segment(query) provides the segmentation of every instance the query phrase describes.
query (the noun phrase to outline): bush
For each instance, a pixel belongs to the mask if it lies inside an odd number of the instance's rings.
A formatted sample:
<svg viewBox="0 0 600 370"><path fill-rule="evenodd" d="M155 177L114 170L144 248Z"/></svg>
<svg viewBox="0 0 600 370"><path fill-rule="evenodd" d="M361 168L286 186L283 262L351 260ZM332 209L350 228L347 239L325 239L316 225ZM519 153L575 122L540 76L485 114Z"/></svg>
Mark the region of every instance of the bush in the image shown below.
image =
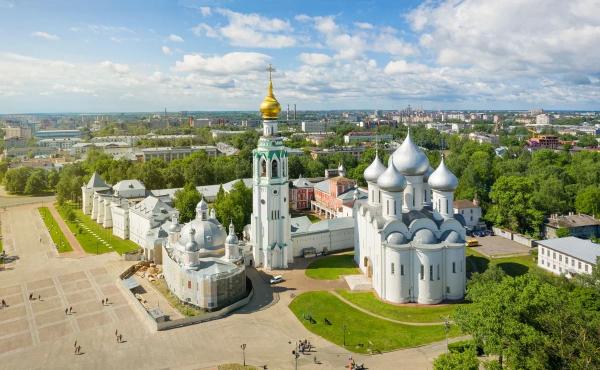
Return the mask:
<svg viewBox="0 0 600 370"><path fill-rule="evenodd" d="M441 355L434 360L434 370L478 370L479 366L479 361L474 350L468 350L464 352L457 352L455 353L451 352Z"/></svg>
<svg viewBox="0 0 600 370"><path fill-rule="evenodd" d="M449 352L454 353L462 353L468 350L475 350L476 346L474 341L472 340L465 340L463 341L459 341L452 343L449 344L448 347Z"/></svg>

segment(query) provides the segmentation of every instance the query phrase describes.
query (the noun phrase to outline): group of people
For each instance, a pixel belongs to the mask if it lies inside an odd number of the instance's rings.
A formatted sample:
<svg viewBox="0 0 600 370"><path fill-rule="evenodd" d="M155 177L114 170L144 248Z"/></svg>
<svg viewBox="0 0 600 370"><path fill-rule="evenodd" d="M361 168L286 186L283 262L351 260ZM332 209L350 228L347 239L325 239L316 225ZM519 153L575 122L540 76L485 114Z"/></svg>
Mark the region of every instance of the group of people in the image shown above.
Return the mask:
<svg viewBox="0 0 600 370"><path fill-rule="evenodd" d="M68 315L73 313L72 306L71 306L67 308L65 308L65 314Z"/></svg>
<svg viewBox="0 0 600 370"><path fill-rule="evenodd" d="M29 294L29 299L30 301L35 300L34 294L32 293ZM40 302L41 300L41 296L39 293L37 298Z"/></svg>
<svg viewBox="0 0 600 370"><path fill-rule="evenodd" d="M117 343L123 343L123 338L122 334L118 333L118 329L116 330L115 331L115 335Z"/></svg>
<svg viewBox="0 0 600 370"><path fill-rule="evenodd" d="M312 348L311 342L306 339L303 340L300 340L298 346L299 352L303 354L306 352L310 352Z"/></svg>

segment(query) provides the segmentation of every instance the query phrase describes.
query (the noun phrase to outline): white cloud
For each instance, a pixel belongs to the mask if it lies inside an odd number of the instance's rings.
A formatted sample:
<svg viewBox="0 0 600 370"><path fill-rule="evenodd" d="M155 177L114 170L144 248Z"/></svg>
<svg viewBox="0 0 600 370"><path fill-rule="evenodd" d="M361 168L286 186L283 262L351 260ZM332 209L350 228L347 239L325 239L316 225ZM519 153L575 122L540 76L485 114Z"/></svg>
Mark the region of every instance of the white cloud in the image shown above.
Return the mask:
<svg viewBox="0 0 600 370"><path fill-rule="evenodd" d="M55 41L60 40L60 37L56 35L41 31L37 31L32 33L32 36L40 38L51 41Z"/></svg>
<svg viewBox="0 0 600 370"><path fill-rule="evenodd" d="M223 75L244 73L245 72L263 70L266 66L271 58L267 55L253 52L233 52L219 56L205 56L197 54L185 54L182 61L177 61L173 70L180 72L204 72Z"/></svg>
<svg viewBox="0 0 600 370"><path fill-rule="evenodd" d="M118 74L124 74L129 72L130 70L128 65L124 64L115 63L110 61L104 61L99 64L103 67Z"/></svg>
<svg viewBox="0 0 600 370"><path fill-rule="evenodd" d="M354 25L359 28L362 29L366 30L370 30L374 28L372 24L367 22L354 22Z"/></svg>
<svg viewBox="0 0 600 370"><path fill-rule="evenodd" d="M135 32L131 29L127 27L122 26L118 26L99 24L87 24L87 28L92 32L96 34L102 34L107 35L112 34L123 33L134 34Z"/></svg>
<svg viewBox="0 0 600 370"><path fill-rule="evenodd" d="M212 38L218 38L219 36L218 32L212 27L205 23L201 23L196 26L192 28L192 32L197 36L206 36Z"/></svg>
<svg viewBox="0 0 600 370"><path fill-rule="evenodd" d="M278 18L268 18L258 14L252 13L247 14L232 11L228 9L219 8L214 11L227 19L228 23L223 26L211 26L205 23L199 24L191 29L196 35L201 36L205 35L212 38L221 37L228 39L230 44L234 46L249 48L251 47L266 48L279 48L290 47L296 45L296 39L291 33L293 30L289 22Z"/></svg>
<svg viewBox="0 0 600 370"><path fill-rule="evenodd" d="M202 16L206 17L211 15L212 13L211 8L209 7L201 7L199 8L202 15Z"/></svg>
<svg viewBox="0 0 600 370"><path fill-rule="evenodd" d="M320 53L301 53L299 56L300 60L305 64L310 65L324 65L329 64L332 60L332 58L328 55Z"/></svg>
<svg viewBox="0 0 600 370"><path fill-rule="evenodd" d="M384 73L389 74L401 74L422 73L427 71L428 67L422 64L416 63L410 63L404 60L398 60L394 61L390 61L384 68Z"/></svg>
<svg viewBox="0 0 600 370"><path fill-rule="evenodd" d="M163 53L163 54L168 55L172 55L172 50L167 46L163 46L162 45L161 50Z"/></svg>
<svg viewBox="0 0 600 370"><path fill-rule="evenodd" d="M181 37L175 34L170 34L167 38L169 41L174 42L180 43L184 42L184 39Z"/></svg>
<svg viewBox="0 0 600 370"><path fill-rule="evenodd" d="M421 34L421 45L434 53L440 65L453 66L470 66L491 72L509 72L513 75L538 75L542 73L561 73L574 71L585 73L596 73L600 71L600 49L597 44L600 39L600 17L596 16L600 9L596 0L534 0L514 2L504 1L467 0L469 1L448 0L440 2L426 2L407 16L413 29Z"/></svg>

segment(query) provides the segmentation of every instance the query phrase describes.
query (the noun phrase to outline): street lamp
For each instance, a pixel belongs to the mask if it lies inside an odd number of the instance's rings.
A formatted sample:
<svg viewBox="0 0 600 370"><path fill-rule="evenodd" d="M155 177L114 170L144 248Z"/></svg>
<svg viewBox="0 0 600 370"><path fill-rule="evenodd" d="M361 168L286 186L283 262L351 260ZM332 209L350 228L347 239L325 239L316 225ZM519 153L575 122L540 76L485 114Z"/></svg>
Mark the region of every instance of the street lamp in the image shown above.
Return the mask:
<svg viewBox="0 0 600 370"><path fill-rule="evenodd" d="M293 355L295 360L295 370L297 370L298 366L298 358L300 357L298 347L298 340L296 340L295 349L291 351ZM287 343L291 344L292 342L290 341Z"/></svg>
<svg viewBox="0 0 600 370"><path fill-rule="evenodd" d="M245 351L246 345L245 343L240 346L242 350L243 354L243 364L244 368L246 367L245 358Z"/></svg>
<svg viewBox="0 0 600 370"><path fill-rule="evenodd" d="M343 323L343 344L345 348L346 345L346 333L347 327L345 323Z"/></svg>
<svg viewBox="0 0 600 370"><path fill-rule="evenodd" d="M448 337L450 326L449 317L447 316L445 317L444 318L444 325L446 337L446 352L447 354L449 349L448 346Z"/></svg>

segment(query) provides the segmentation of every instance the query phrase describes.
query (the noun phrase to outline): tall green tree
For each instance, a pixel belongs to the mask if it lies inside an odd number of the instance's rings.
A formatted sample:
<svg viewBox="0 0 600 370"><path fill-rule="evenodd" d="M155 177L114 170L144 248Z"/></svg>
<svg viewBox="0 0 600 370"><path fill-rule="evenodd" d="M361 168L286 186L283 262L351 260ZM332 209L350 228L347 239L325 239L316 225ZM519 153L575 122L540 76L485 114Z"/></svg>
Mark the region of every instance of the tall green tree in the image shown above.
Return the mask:
<svg viewBox="0 0 600 370"><path fill-rule="evenodd" d="M600 186L593 186L593 185L585 188L578 193L576 198L575 205L578 212L586 214L593 215L596 217L600 217Z"/></svg>
<svg viewBox="0 0 600 370"><path fill-rule="evenodd" d="M201 196L194 185L189 183L184 186L184 188L177 191L174 196L174 203L175 207L179 212L179 222L183 223L191 220L195 218L195 213L196 205L201 201Z"/></svg>
<svg viewBox="0 0 600 370"><path fill-rule="evenodd" d="M249 224L252 212L252 189L246 187L242 181L237 181L232 187L229 193L225 193L221 187L215 201L214 206L218 220L224 225L228 225L232 221L237 233L241 233L245 225ZM287 197L289 195L285 194L283 196Z"/></svg>
<svg viewBox="0 0 600 370"><path fill-rule="evenodd" d="M42 169L38 169L31 172L26 182L24 192L25 194L34 195L38 195L44 193L47 189L48 186L47 181L47 175L45 170Z"/></svg>

